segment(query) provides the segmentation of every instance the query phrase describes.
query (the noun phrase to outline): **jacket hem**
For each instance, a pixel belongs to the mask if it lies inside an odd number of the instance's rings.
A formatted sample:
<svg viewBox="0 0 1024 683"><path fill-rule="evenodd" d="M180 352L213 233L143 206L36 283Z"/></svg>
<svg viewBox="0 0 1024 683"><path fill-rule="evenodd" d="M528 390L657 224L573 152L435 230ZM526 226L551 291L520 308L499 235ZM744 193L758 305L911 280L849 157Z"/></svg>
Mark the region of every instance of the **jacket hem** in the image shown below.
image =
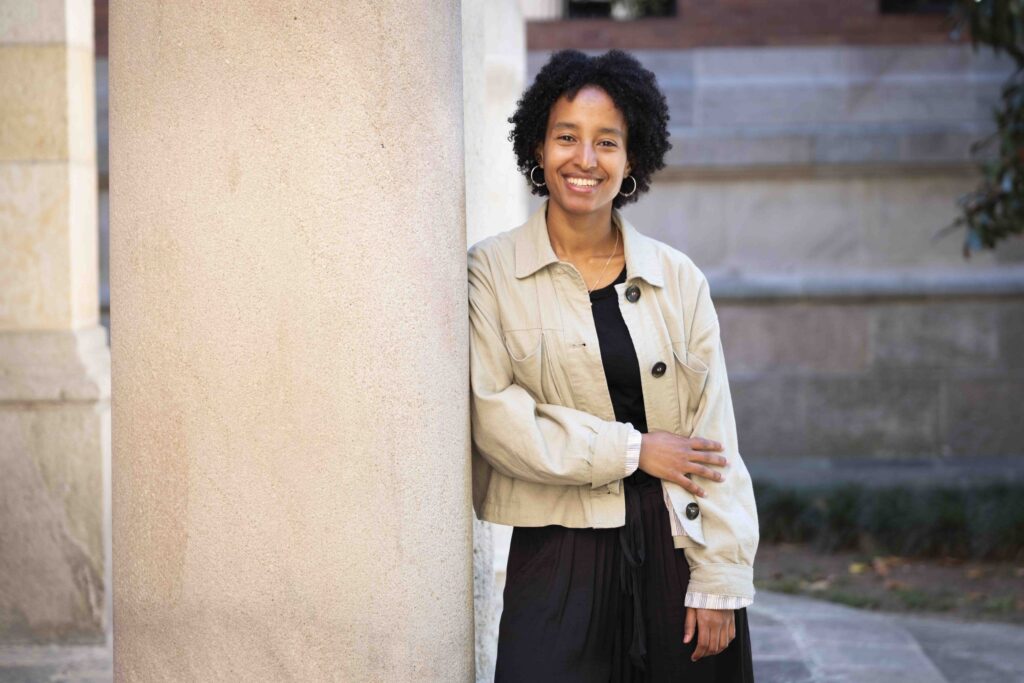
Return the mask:
<svg viewBox="0 0 1024 683"><path fill-rule="evenodd" d="M553 515L548 511L538 511L531 513L515 507L505 507L491 503L485 503L482 510L477 515L479 520L509 526L538 527L552 525L558 525L570 528L613 528L625 526L625 496L610 494L591 498L591 520L581 520L562 515Z"/></svg>

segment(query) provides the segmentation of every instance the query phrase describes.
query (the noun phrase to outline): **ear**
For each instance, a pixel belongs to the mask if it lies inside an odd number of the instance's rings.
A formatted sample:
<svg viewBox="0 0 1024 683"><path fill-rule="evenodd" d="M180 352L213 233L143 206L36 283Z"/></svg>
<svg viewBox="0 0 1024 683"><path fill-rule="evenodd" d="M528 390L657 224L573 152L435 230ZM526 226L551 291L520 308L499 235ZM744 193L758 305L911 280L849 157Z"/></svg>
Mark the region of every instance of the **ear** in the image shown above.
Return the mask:
<svg viewBox="0 0 1024 683"><path fill-rule="evenodd" d="M538 144L535 150L535 158L538 165L543 166L543 143L538 143Z"/></svg>

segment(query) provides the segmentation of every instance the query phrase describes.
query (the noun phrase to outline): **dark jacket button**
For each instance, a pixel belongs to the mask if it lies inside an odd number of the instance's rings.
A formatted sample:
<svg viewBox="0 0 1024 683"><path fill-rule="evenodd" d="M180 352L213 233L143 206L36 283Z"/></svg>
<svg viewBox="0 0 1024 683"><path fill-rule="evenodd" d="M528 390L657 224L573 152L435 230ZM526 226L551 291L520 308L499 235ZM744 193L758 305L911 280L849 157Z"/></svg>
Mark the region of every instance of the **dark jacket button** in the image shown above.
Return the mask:
<svg viewBox="0 0 1024 683"><path fill-rule="evenodd" d="M685 511L687 518L691 520L696 518L699 514L699 508L697 504L690 502L686 507Z"/></svg>
<svg viewBox="0 0 1024 683"><path fill-rule="evenodd" d="M626 289L625 296L629 302L634 303L639 299L641 293L639 287L633 285Z"/></svg>
<svg viewBox="0 0 1024 683"><path fill-rule="evenodd" d="M662 376L665 372L667 368L666 364L664 362L658 361L653 366L651 371L654 377L658 377Z"/></svg>

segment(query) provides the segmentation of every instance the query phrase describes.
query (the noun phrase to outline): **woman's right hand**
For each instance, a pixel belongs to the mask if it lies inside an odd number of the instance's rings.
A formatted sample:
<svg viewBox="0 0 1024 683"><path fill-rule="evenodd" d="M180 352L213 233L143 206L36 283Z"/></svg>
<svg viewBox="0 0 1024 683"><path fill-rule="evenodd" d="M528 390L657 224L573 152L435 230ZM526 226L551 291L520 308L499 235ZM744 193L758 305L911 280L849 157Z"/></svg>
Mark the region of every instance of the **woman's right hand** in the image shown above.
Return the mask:
<svg viewBox="0 0 1024 683"><path fill-rule="evenodd" d="M723 474L700 463L722 466L727 464L726 458L715 451L724 450L719 442L699 437L689 438L667 431L653 430L642 435L642 443L639 464L639 468L652 476L674 482L694 494L702 497L706 496L704 489L689 478L685 474L695 474L713 481L721 481L725 478Z"/></svg>

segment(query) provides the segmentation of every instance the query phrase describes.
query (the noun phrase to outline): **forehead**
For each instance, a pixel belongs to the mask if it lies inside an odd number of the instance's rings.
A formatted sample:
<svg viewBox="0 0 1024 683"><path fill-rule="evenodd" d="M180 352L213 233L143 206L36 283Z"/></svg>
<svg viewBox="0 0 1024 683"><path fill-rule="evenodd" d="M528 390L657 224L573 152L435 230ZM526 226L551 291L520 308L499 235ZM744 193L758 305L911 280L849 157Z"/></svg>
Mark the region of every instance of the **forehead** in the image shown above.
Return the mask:
<svg viewBox="0 0 1024 683"><path fill-rule="evenodd" d="M557 99L550 109L547 126L549 130L556 125L570 124L578 128L600 127L605 128L616 128L625 132L626 126L625 117L615 104L613 99L600 87L589 85L582 87L571 101L565 93Z"/></svg>

